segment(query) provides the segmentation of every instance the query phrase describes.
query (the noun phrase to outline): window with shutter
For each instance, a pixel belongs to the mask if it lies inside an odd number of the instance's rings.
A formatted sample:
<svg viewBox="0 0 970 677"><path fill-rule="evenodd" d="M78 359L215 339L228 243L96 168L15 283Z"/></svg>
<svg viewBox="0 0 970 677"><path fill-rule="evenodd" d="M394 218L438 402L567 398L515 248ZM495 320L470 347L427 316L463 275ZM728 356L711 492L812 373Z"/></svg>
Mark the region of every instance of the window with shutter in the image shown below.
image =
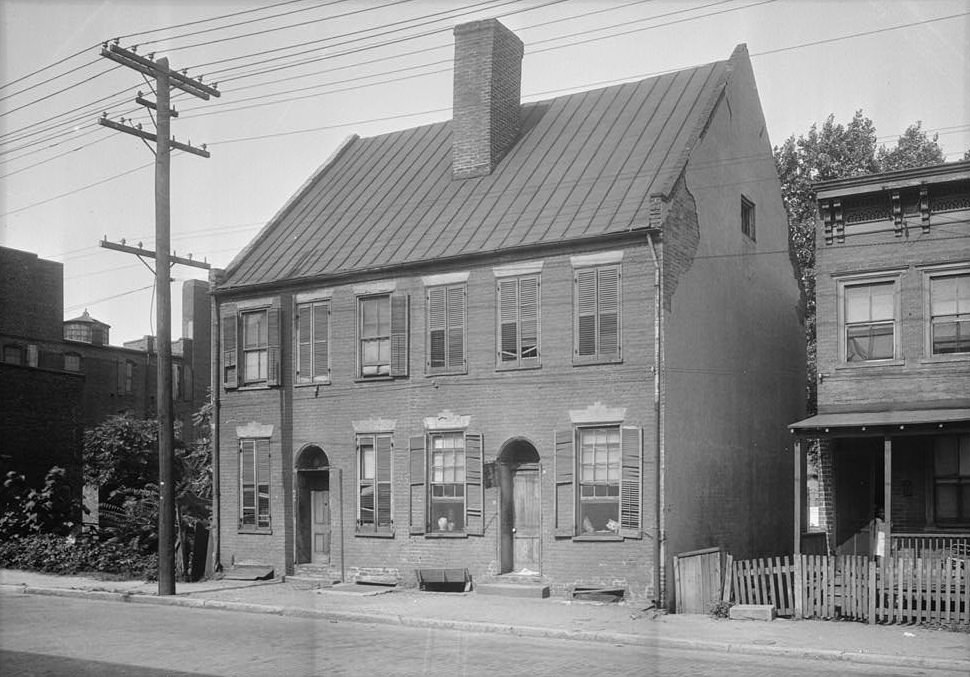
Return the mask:
<svg viewBox="0 0 970 677"><path fill-rule="evenodd" d="M373 378L407 376L408 369L408 296L401 294L384 294L358 298L358 328L359 346L358 353L358 378Z"/></svg>
<svg viewBox="0 0 970 677"><path fill-rule="evenodd" d="M537 275L517 278L500 279L497 286L498 328L497 339L499 368L511 368L534 367L539 365L539 279Z"/></svg>
<svg viewBox="0 0 970 677"><path fill-rule="evenodd" d="M389 434L358 435L357 440L358 466L358 499L357 534L392 534L393 521L392 516L392 492L391 488L392 442L391 435Z"/></svg>
<svg viewBox="0 0 970 677"><path fill-rule="evenodd" d="M617 265L576 270L574 281L575 293L574 348L574 359L575 363L612 362L621 360L620 329L621 271Z"/></svg>
<svg viewBox="0 0 970 677"><path fill-rule="evenodd" d="M573 429L566 431L556 431L555 438L554 472L555 484L555 537L571 537L576 534L575 519L575 488L574 484L575 470L574 435Z"/></svg>
<svg viewBox="0 0 970 677"><path fill-rule="evenodd" d="M270 509L270 441L264 437L259 439L244 439L239 441L239 531L267 531L271 528Z"/></svg>
<svg viewBox="0 0 970 677"><path fill-rule="evenodd" d="M297 337L296 384L325 383L330 382L329 345L330 301L319 301L297 305L296 330Z"/></svg>
<svg viewBox="0 0 970 677"><path fill-rule="evenodd" d="M622 427L621 432L621 469L619 534L625 538L642 538L642 487L643 463L642 429L635 427Z"/></svg>
<svg viewBox="0 0 970 677"><path fill-rule="evenodd" d="M428 324L427 351L426 367L429 373L461 373L466 370L465 351L466 299L466 288L464 284L458 285L431 287L426 292Z"/></svg>

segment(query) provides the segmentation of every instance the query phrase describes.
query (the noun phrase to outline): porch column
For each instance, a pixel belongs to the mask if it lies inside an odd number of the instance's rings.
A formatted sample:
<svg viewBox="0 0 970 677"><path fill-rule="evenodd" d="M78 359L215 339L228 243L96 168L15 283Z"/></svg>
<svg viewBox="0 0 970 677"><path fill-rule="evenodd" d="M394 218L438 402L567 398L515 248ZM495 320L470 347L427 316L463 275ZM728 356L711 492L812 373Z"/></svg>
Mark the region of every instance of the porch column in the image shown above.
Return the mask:
<svg viewBox="0 0 970 677"><path fill-rule="evenodd" d="M892 528L891 524L892 508L891 502L892 472L892 438L887 434L884 438L884 521L885 543L885 556L891 556L891 536Z"/></svg>
<svg viewBox="0 0 970 677"><path fill-rule="evenodd" d="M801 436L796 436L794 443L794 532L794 553L797 557L801 552L801 538L804 502L804 481L806 458L802 445L802 440Z"/></svg>

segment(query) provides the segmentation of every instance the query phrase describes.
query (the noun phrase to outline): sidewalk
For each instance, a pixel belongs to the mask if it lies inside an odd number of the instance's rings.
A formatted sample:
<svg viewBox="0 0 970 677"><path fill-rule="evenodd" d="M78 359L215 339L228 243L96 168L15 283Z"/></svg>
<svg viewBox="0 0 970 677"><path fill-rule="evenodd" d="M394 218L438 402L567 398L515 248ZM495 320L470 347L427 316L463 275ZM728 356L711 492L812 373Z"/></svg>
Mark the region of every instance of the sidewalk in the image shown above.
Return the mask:
<svg viewBox="0 0 970 677"><path fill-rule="evenodd" d="M134 581L102 581L92 578L48 575L0 568L0 592L76 596L140 603L168 604L256 613L269 613L377 624L383 623L554 638L768 655L783 655L874 664L951 670L970 674L970 634L896 625L884 626L845 622L778 619L770 622L716 620L704 615L668 615L646 610L636 603L604 603L572 602L561 599L521 599L471 593L435 593L345 584L322 590L301 590L286 582L253 582L224 580L176 584L177 596L157 597L157 584Z"/></svg>

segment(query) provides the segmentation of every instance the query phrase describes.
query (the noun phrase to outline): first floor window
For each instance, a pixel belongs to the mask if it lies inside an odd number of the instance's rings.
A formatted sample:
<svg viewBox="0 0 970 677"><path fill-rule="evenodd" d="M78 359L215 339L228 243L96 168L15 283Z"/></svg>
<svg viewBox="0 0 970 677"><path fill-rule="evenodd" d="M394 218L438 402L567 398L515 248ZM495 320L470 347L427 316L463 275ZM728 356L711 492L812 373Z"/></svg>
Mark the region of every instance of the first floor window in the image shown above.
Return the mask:
<svg viewBox="0 0 970 677"><path fill-rule="evenodd" d="M743 196L741 198L741 227L742 233L752 240L756 240L755 205L752 201Z"/></svg>
<svg viewBox="0 0 970 677"><path fill-rule="evenodd" d="M594 538L640 538L642 534L642 488L643 466L642 433L640 428L615 425L587 426L556 433L554 465L555 489L555 535L561 537Z"/></svg>
<svg viewBox="0 0 970 677"><path fill-rule="evenodd" d="M932 355L939 355L963 353L970 353L970 273L962 272L958 274L935 275L929 278L930 290L930 343Z"/></svg>
<svg viewBox="0 0 970 677"><path fill-rule="evenodd" d="M970 523L970 434L961 436L943 436L936 438L934 450L934 473L935 515L937 523Z"/></svg>
<svg viewBox="0 0 970 677"><path fill-rule="evenodd" d="M483 535L484 531L483 506L484 499L482 475L483 469L482 438L480 434L461 431L443 431L410 438L410 533L443 536Z"/></svg>
<svg viewBox="0 0 970 677"><path fill-rule="evenodd" d="M358 504L357 533L390 531L393 525L392 512L392 486L391 481L392 439L390 434L367 434L357 436L358 478Z"/></svg>
<svg viewBox="0 0 970 677"><path fill-rule="evenodd" d="M579 518L582 533L617 533L619 525L620 461L620 427L605 427L579 429L579 480L580 494L579 507L580 511Z"/></svg>
<svg viewBox="0 0 970 677"><path fill-rule="evenodd" d="M872 283L856 284L847 284L843 286L843 306L842 311L844 338L844 354L846 362L856 362L892 359L895 355L895 333L896 313L895 292L896 286L894 281L881 281Z"/></svg>
<svg viewBox="0 0 970 677"><path fill-rule="evenodd" d="M465 462L464 433L438 433L431 436L431 530L441 532L464 532L464 502Z"/></svg>
<svg viewBox="0 0 970 677"><path fill-rule="evenodd" d="M239 521L240 530L262 530L270 528L270 443L268 438L240 440L239 445L240 515Z"/></svg>

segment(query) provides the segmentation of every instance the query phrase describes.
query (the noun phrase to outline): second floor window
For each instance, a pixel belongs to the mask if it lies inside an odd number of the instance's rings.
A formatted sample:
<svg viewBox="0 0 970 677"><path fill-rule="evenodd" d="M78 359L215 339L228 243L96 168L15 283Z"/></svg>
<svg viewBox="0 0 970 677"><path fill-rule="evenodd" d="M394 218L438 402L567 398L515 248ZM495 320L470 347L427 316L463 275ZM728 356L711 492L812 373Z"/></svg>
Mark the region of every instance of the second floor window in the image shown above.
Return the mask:
<svg viewBox="0 0 970 677"><path fill-rule="evenodd" d="M870 283L843 285L843 307L844 357L846 362L857 362L894 359L895 353L895 336L896 314L895 290L896 286L894 281L882 281Z"/></svg>
<svg viewBox="0 0 970 677"><path fill-rule="evenodd" d="M459 285L431 287L427 291L428 336L427 341L427 368L429 373L446 372L464 372L466 368L465 355L466 291L464 283Z"/></svg>
<svg viewBox="0 0 970 677"><path fill-rule="evenodd" d="M230 389L242 386L279 386L280 352L280 308L275 304L254 308L239 309L236 304L228 303L221 307L222 378L224 387Z"/></svg>
<svg viewBox="0 0 970 677"><path fill-rule="evenodd" d="M616 265L605 266L577 270L574 278L575 296L574 344L575 361L579 363L596 362L619 361L621 356L620 339L620 267Z"/></svg>
<svg viewBox="0 0 970 677"><path fill-rule="evenodd" d="M407 376L408 369L408 296L399 294L383 294L358 298L358 331L359 343L358 360L359 368L358 377L365 378Z"/></svg>
<svg viewBox="0 0 970 677"><path fill-rule="evenodd" d="M929 322L931 355L970 353L970 273L963 272L958 274L936 275L929 278L930 290Z"/></svg>
<svg viewBox="0 0 970 677"><path fill-rule="evenodd" d="M329 300L297 305L297 364L296 383L328 382L330 377L329 354L329 331L330 305Z"/></svg>
<svg viewBox="0 0 970 677"><path fill-rule="evenodd" d="M540 326L539 283L539 276L526 276L528 277L500 279L497 286L498 302L498 368L539 366L539 330Z"/></svg>

